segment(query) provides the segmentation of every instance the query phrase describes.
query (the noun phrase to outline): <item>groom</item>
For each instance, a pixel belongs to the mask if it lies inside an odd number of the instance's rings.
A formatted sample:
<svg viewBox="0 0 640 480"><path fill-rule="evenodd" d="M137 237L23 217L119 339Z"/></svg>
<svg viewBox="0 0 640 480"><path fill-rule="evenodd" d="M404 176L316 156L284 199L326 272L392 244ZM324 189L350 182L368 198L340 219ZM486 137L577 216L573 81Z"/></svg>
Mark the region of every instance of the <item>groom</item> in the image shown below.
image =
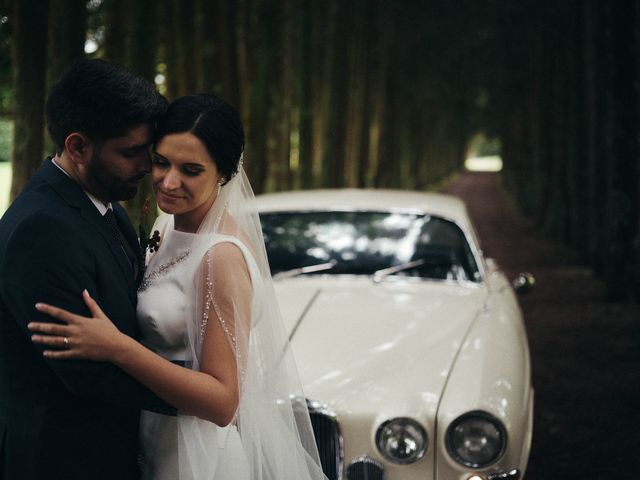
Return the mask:
<svg viewBox="0 0 640 480"><path fill-rule="evenodd" d="M100 60L81 60L73 65L52 89L47 100L48 129L56 147L56 156L45 160L0 221L0 368L6 371L6 399L6 424L0 460L0 478L6 480L128 480L138 479L137 454L139 409L144 408L155 410L170 408L141 385L112 364L84 361L64 362L44 359L41 348L32 343L26 325L31 321L53 321L34 310L35 301L47 302L84 315L90 314L80 296L86 288L120 330L134 338L139 337L136 315L136 290L140 277L141 256L134 229L118 201L132 198L150 167L149 151L156 119L166 111L166 101L147 81L118 65Z"/></svg>

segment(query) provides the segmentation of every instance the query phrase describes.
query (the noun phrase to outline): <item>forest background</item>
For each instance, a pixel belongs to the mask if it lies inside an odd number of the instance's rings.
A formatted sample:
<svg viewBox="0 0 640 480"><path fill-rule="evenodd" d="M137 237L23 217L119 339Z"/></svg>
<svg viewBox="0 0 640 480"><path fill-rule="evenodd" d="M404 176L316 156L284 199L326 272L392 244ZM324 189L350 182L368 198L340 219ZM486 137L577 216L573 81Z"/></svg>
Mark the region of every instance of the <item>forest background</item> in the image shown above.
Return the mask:
<svg viewBox="0 0 640 480"><path fill-rule="evenodd" d="M86 55L120 62L154 82L168 99L195 92L215 92L239 108L247 131L246 166L256 192L327 187L433 189L459 170L470 150L501 154L504 164L501 182L519 210L548 237L572 247L606 284L609 299L640 301L640 0L214 0L0 0L0 162L12 162L11 199L17 194L51 148L44 133L43 106L49 86L73 60ZM142 194L127 207L136 222Z"/></svg>

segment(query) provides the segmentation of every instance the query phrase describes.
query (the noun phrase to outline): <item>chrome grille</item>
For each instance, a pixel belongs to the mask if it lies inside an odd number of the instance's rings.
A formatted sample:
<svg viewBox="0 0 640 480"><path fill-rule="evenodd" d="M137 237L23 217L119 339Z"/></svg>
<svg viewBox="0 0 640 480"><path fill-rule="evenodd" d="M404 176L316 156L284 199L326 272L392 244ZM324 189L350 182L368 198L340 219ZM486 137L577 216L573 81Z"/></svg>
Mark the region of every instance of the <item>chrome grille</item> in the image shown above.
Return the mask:
<svg viewBox="0 0 640 480"><path fill-rule="evenodd" d="M307 401L310 417L323 471L329 480L339 480L342 478L343 458L343 445L339 425L337 421L335 413L325 406L315 402Z"/></svg>
<svg viewBox="0 0 640 480"><path fill-rule="evenodd" d="M382 465L376 461L366 456L363 456L353 461L347 469L347 480L384 480L384 470Z"/></svg>

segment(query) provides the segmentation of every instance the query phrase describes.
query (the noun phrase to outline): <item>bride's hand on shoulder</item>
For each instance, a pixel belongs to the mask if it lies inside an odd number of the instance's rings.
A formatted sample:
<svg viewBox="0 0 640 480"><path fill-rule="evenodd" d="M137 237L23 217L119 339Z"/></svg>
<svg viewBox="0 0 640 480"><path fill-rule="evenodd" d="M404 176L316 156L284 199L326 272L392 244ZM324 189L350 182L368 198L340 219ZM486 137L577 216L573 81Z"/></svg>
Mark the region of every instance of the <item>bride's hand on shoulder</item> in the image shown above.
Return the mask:
<svg viewBox="0 0 640 480"><path fill-rule="evenodd" d="M44 350L43 355L48 358L55 359L82 359L98 361L113 362L118 353L125 345L128 337L119 331L85 289L82 295L92 317L85 317L51 305L39 303L35 306L38 311L63 322L64 324L40 322L30 322L27 327L33 334L31 338L34 343L53 348Z"/></svg>

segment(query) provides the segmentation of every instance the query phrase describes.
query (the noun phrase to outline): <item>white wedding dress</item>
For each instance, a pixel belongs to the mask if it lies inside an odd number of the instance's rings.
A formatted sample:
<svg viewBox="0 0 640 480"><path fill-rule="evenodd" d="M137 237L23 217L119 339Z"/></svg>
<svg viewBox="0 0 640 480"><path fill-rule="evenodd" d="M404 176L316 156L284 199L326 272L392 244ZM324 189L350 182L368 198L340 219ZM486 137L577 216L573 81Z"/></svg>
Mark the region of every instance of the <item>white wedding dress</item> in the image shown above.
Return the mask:
<svg viewBox="0 0 640 480"><path fill-rule="evenodd" d="M207 249L206 245L199 245L199 251L193 251L193 234L170 229L165 234L158 252L152 257L138 293L138 319L145 345L166 359L183 364L188 356L185 351L185 341L187 322L193 320L189 318L189 296L193 294L198 265L202 262ZM178 417L143 411L141 416L140 441L141 463L144 480L191 480L191 475L180 468L178 441L180 432ZM228 479L241 480L250 478L241 440L235 424L222 428L198 419L208 431L209 445L215 446L217 452L210 452L217 460L213 479ZM248 249L235 238L218 235L212 238L210 247L219 242L230 242L235 244L243 251L252 278L258 277L255 264L249 256Z"/></svg>
<svg viewBox="0 0 640 480"><path fill-rule="evenodd" d="M186 368L199 370L203 339L209 325L218 322L235 356L240 398L234 421L224 429L208 421L179 413L174 417L143 411L141 422L141 463L145 480L326 480L321 467L306 402L288 337L276 299L255 199L244 170L240 167L237 175L219 189L218 196L195 234L174 231L172 215L160 215L154 227L161 235L160 249L151 256L138 296L138 317L145 344L167 360L185 362ZM229 247L234 244L242 254Z"/></svg>

